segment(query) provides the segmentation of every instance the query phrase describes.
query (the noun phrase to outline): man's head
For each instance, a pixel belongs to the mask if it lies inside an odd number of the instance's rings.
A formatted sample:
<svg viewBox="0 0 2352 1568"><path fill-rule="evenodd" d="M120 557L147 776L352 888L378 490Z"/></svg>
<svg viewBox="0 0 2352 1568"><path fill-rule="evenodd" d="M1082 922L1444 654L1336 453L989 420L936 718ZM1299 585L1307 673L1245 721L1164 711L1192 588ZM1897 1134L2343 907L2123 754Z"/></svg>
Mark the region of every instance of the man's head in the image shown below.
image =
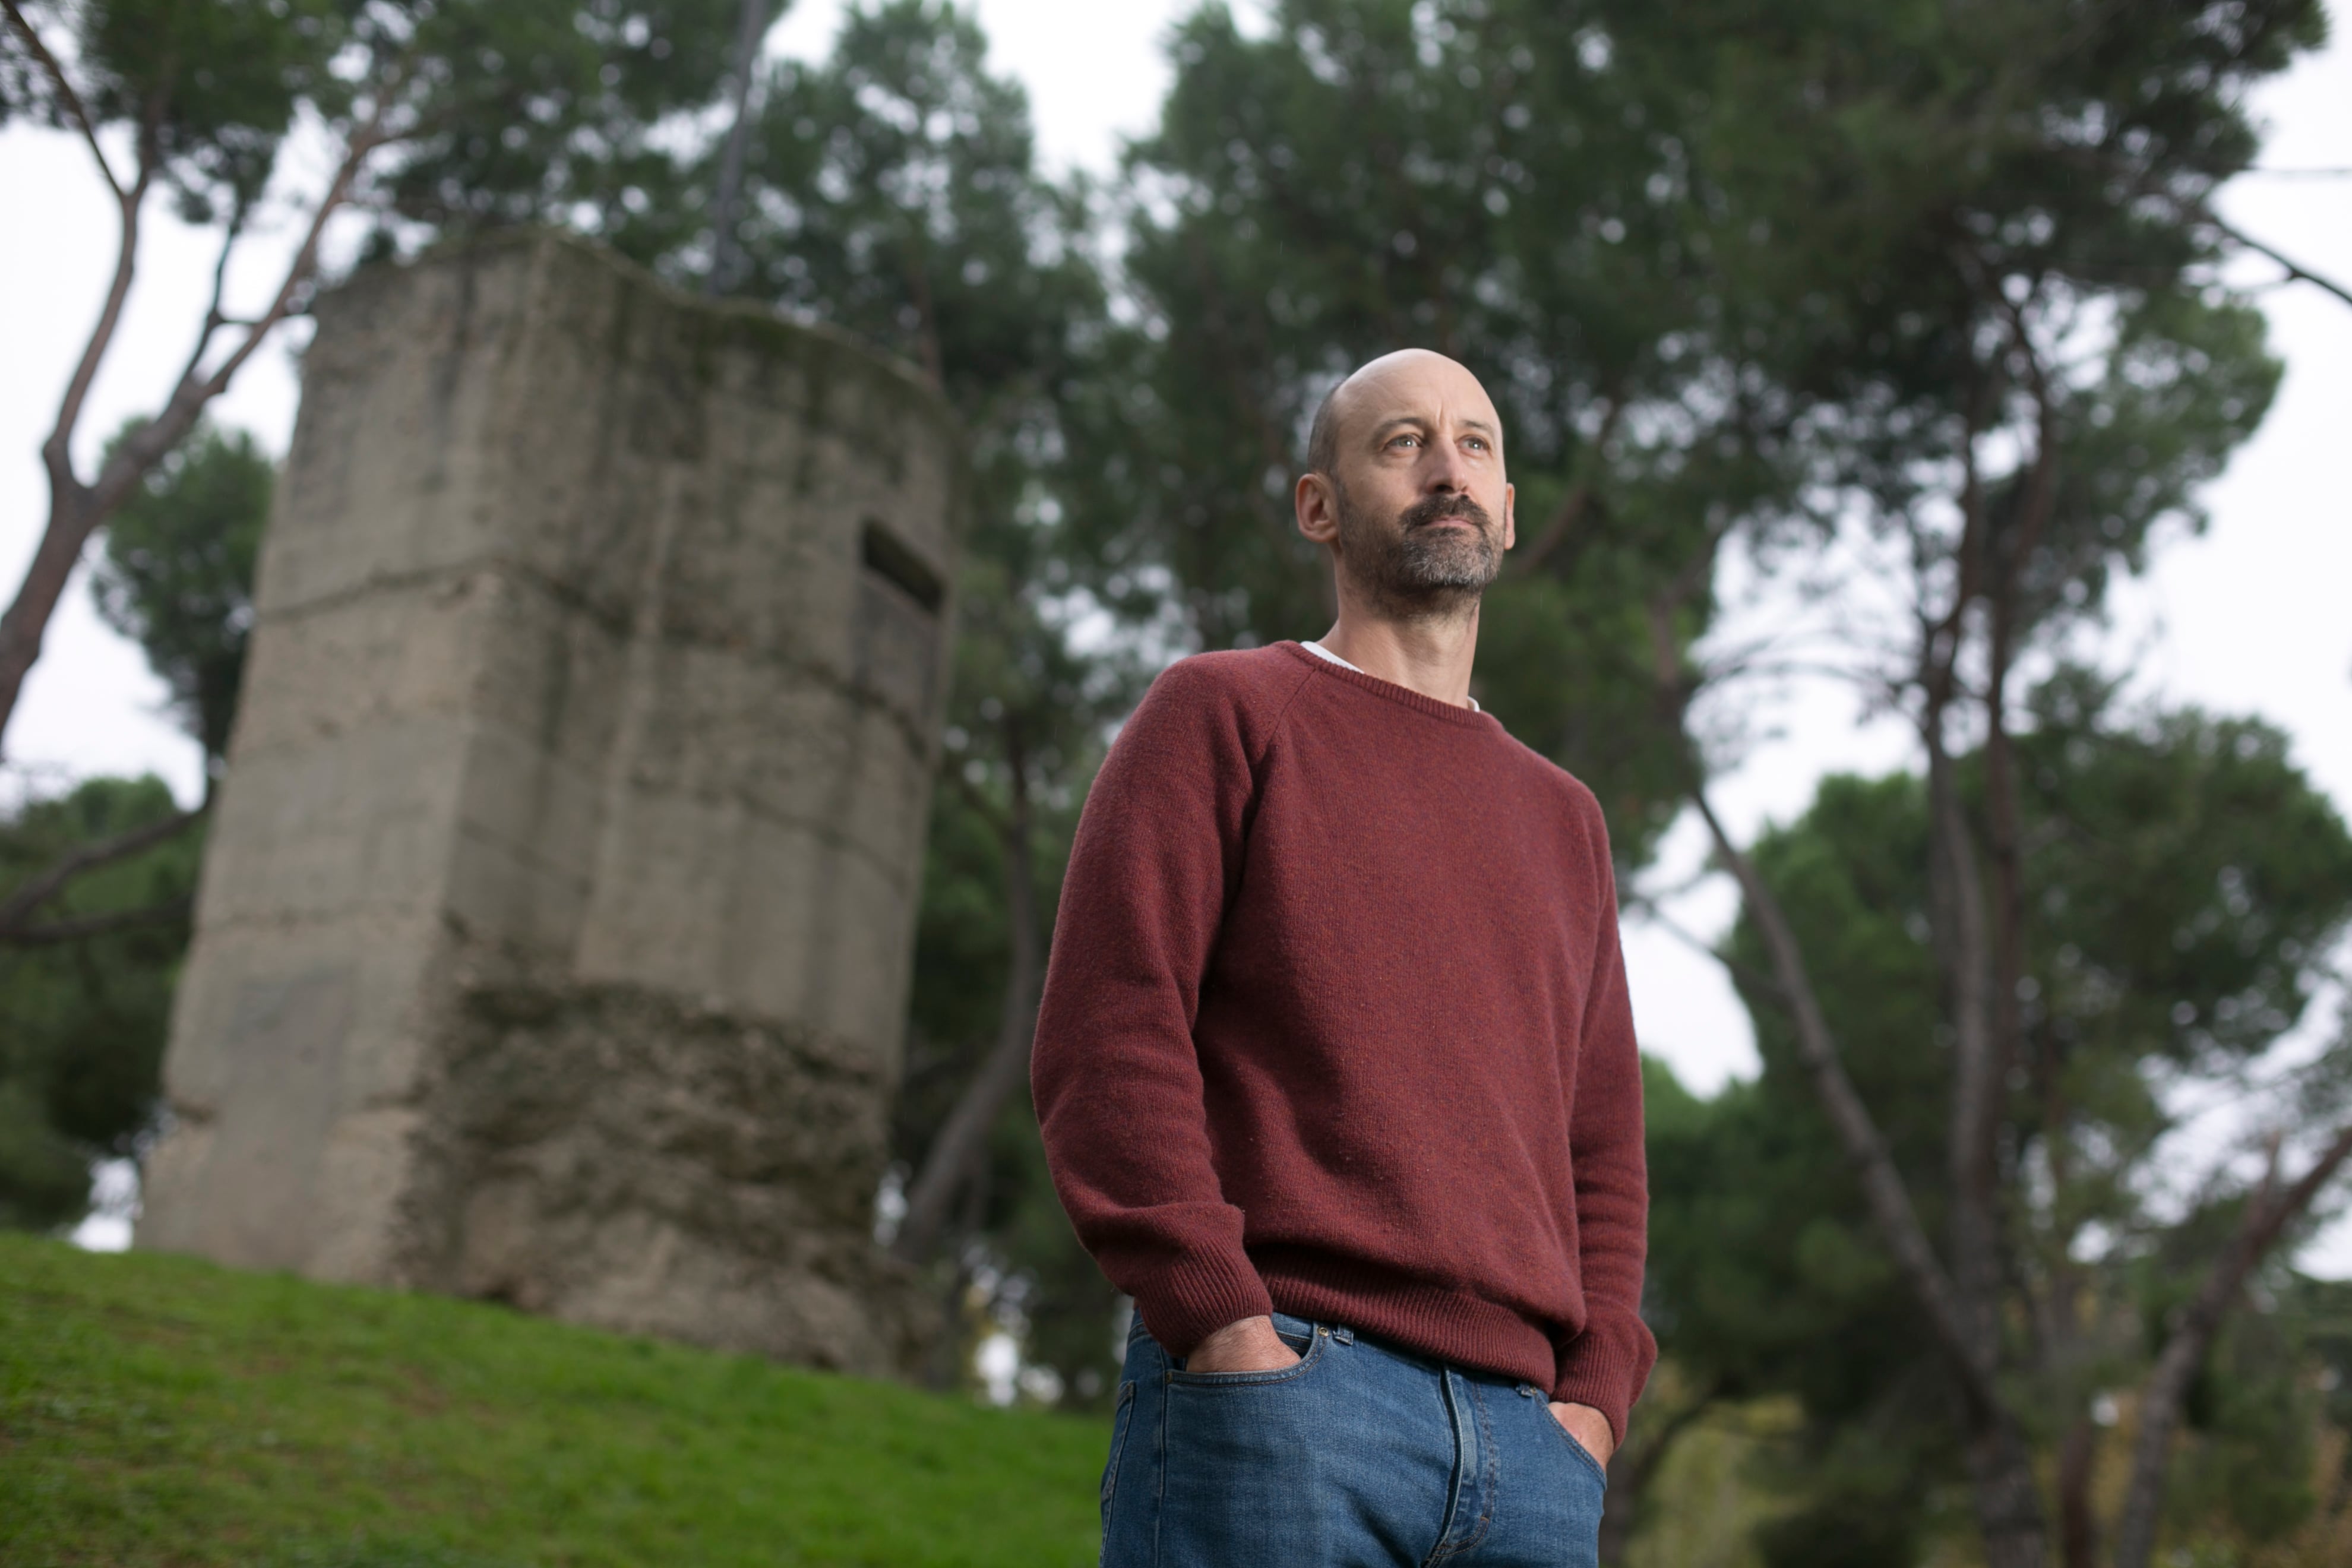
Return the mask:
<svg viewBox="0 0 2352 1568"><path fill-rule="evenodd" d="M1379 615L1393 618L1421 619L1467 615L1499 571L1503 552L1515 542L1514 492L1506 477L1501 421L1477 378L1456 362L1430 351L1412 349L1388 354L1360 368L1331 392L1317 413L1310 434L1309 471L1297 482L1295 510L1301 533L1333 549L1339 571Z"/></svg>

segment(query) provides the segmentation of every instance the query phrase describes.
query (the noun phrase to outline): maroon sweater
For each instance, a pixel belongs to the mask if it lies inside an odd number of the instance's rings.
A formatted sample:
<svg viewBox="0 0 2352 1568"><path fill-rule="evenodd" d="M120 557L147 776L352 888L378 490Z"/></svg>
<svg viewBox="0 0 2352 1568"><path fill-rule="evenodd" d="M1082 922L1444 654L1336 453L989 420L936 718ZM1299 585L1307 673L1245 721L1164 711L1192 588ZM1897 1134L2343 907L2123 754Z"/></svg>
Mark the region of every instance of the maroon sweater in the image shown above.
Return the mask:
<svg viewBox="0 0 2352 1568"><path fill-rule="evenodd" d="M1646 1192L1639 1062L1620 952L1606 827L1589 790L1509 736L1496 721L1282 645L1182 659L1161 675L1117 741L1087 801L1062 898L1032 1063L1035 1100L1056 1187L1083 1242L1173 1355L1223 1325L1275 1310L1336 1322L1434 1357L1524 1380L1604 1413L1619 1436L1656 1354L1638 1311L1645 1250Z"/></svg>

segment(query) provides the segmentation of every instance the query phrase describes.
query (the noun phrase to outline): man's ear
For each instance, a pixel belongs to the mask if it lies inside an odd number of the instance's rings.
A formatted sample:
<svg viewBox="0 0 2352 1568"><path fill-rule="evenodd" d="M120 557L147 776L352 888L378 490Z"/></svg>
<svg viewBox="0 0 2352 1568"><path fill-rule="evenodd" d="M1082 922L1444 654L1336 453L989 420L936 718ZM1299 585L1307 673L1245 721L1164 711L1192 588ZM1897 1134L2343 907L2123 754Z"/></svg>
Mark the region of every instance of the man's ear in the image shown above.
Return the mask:
<svg viewBox="0 0 2352 1568"><path fill-rule="evenodd" d="M1294 493L1294 510L1297 529L1304 537L1318 544L1334 544L1339 535L1337 497L1330 480L1321 473L1308 472L1297 479Z"/></svg>
<svg viewBox="0 0 2352 1568"><path fill-rule="evenodd" d="M1503 526L1503 547L1507 552L1516 544L1515 487L1507 482L1505 487Z"/></svg>

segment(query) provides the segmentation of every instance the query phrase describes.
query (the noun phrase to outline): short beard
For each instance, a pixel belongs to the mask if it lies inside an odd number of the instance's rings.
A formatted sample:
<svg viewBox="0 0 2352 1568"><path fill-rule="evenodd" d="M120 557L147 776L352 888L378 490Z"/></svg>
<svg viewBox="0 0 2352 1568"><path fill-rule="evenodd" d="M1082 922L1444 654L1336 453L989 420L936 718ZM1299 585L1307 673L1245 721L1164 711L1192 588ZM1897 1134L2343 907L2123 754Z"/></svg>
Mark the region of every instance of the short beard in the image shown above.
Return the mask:
<svg viewBox="0 0 2352 1568"><path fill-rule="evenodd" d="M1356 510L1343 485L1332 479L1342 567L1383 614L1402 619L1446 618L1468 613L1499 574L1502 554L1491 516L1468 495L1457 493L1429 496L1399 514L1392 531L1381 528ZM1431 529L1428 524L1451 516L1472 523L1475 532Z"/></svg>

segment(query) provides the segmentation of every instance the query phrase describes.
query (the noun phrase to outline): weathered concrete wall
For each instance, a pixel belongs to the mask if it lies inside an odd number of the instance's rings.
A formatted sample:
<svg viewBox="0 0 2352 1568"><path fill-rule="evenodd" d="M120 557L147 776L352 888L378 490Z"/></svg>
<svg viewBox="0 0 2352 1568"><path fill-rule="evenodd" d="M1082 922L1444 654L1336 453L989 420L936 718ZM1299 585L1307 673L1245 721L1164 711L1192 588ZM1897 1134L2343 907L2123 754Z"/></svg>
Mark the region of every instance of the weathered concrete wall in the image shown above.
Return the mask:
<svg viewBox="0 0 2352 1568"><path fill-rule="evenodd" d="M152 1162L139 1243L248 1266L495 1297L570 1319L876 1372L905 1357L910 1321L867 1232L898 1058L947 641L945 615L963 470L959 435L940 402L905 372L830 334L685 299L583 245L539 233L365 273L322 303L301 414L263 557L252 649L165 1069L175 1124Z"/></svg>

